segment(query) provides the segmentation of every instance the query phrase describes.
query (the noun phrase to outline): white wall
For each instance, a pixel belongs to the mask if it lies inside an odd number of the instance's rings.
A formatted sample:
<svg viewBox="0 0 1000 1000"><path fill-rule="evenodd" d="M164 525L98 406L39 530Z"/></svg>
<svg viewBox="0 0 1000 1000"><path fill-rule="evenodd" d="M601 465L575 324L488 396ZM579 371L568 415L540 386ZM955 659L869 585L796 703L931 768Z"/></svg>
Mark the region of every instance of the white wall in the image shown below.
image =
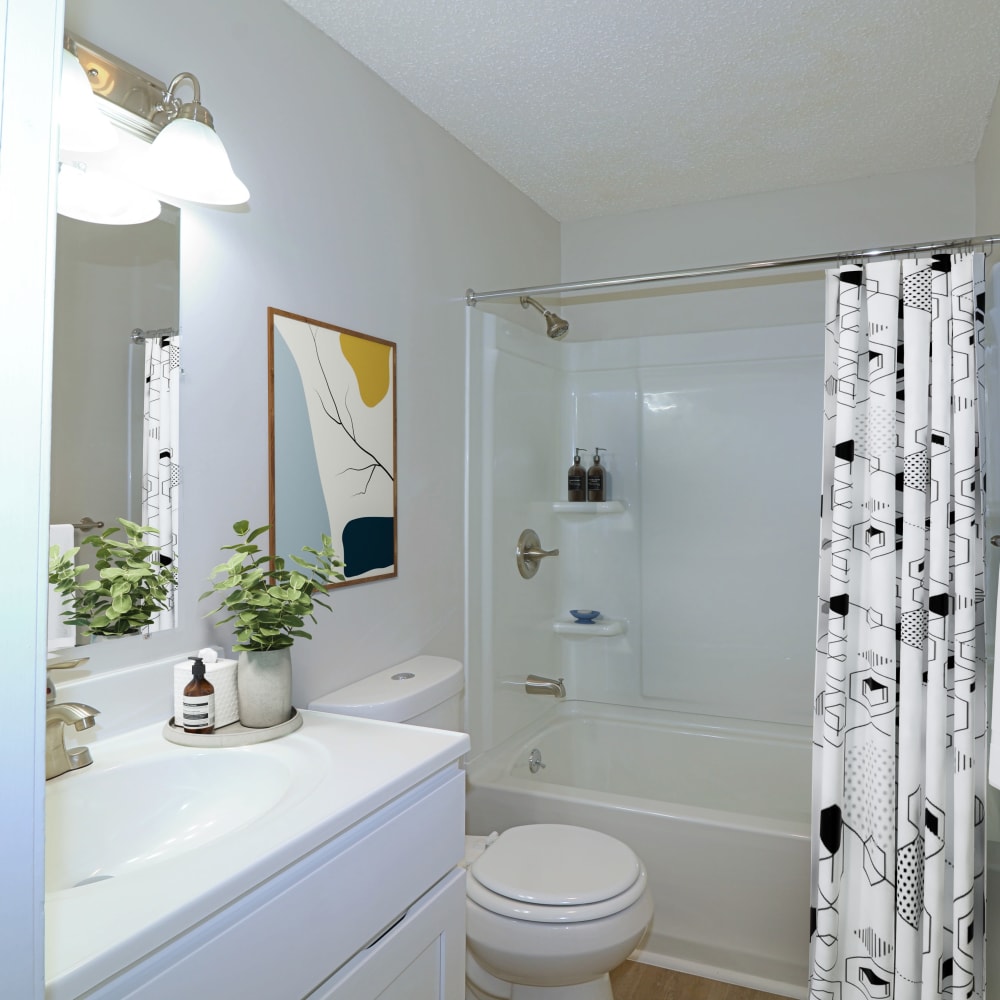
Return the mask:
<svg viewBox="0 0 1000 1000"><path fill-rule="evenodd" d="M163 80L182 70L194 72L237 171L252 191L249 213L184 209L181 222L181 328L185 348L182 417L181 629L147 640L121 640L107 656L120 662L185 652L225 635L212 636L195 601L239 518L265 523L268 512L266 314L269 305L394 341L398 344L398 579L345 587L333 593L333 609L294 650L296 704L423 650L461 657L463 639L462 516L465 287L511 285L558 278L559 234L553 220L316 29L278 0L218 5L185 0L166 6L146 0L71 0L66 17L70 29Z"/></svg>
<svg viewBox="0 0 1000 1000"><path fill-rule="evenodd" d="M971 164L738 197L711 202L564 224L562 228L562 280L570 281L784 258L957 237L974 233L974 170ZM762 272L753 276L691 281L615 292L565 296L560 311L570 319L573 340L765 327L814 322L823 310L822 269Z"/></svg>
<svg viewBox="0 0 1000 1000"><path fill-rule="evenodd" d="M1000 233L1000 92L999 90L983 137L975 164L976 230L977 235L991 235Z"/></svg>

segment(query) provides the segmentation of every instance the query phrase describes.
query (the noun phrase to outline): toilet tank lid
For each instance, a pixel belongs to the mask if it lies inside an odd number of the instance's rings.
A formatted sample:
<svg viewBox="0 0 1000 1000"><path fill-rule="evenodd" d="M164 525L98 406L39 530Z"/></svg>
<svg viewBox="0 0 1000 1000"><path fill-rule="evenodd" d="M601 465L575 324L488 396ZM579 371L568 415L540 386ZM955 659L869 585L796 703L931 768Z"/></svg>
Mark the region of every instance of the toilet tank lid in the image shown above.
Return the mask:
<svg viewBox="0 0 1000 1000"><path fill-rule="evenodd" d="M419 655L319 697L308 704L310 709L386 721L403 722L431 709L462 691L464 687L463 667L461 662L450 658L428 655Z"/></svg>

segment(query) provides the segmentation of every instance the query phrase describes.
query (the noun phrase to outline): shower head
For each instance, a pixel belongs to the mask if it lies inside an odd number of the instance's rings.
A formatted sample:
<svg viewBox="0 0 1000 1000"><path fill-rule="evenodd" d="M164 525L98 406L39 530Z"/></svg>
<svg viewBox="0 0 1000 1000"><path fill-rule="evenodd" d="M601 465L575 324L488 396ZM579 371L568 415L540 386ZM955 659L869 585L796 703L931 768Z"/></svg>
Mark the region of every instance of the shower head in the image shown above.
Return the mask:
<svg viewBox="0 0 1000 1000"><path fill-rule="evenodd" d="M523 308L534 307L545 317L547 325L546 333L549 338L557 340L563 339L568 332L569 326L568 322L543 306L534 299L528 296L520 296L520 302Z"/></svg>

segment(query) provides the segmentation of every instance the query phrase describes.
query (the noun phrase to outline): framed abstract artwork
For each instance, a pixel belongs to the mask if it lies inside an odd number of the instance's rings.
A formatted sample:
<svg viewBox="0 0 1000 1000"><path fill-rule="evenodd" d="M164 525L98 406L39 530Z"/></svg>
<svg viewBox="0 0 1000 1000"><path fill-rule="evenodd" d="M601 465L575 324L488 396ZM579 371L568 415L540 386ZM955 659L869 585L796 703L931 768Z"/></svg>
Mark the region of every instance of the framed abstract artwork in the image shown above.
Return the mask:
<svg viewBox="0 0 1000 1000"><path fill-rule="evenodd" d="M298 554L303 546L318 547L321 534L329 534L344 563L344 585L397 576L396 411L395 343L274 308L268 308L269 454L271 556Z"/></svg>

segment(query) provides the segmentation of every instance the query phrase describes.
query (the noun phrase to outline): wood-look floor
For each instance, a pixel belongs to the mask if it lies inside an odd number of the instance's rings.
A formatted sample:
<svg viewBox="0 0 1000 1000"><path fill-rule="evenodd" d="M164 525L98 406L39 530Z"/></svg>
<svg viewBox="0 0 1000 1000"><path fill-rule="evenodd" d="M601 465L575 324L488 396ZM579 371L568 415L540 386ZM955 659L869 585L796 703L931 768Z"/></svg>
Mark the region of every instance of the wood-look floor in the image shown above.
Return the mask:
<svg viewBox="0 0 1000 1000"><path fill-rule="evenodd" d="M702 978L670 970L628 961L611 972L611 982L615 1000L786 1000L768 993Z"/></svg>

